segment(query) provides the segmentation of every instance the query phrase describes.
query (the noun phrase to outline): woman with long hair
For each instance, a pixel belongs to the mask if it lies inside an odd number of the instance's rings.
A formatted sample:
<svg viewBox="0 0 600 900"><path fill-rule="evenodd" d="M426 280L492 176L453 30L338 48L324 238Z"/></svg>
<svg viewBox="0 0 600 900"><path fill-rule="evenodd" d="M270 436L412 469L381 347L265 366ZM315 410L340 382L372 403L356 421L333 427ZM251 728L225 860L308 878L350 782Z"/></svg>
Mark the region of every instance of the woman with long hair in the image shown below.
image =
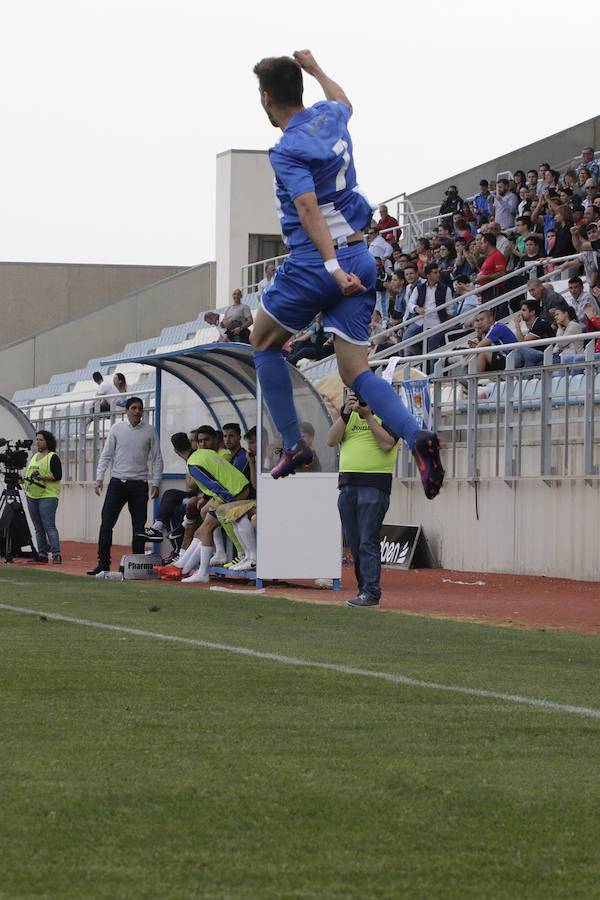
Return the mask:
<svg viewBox="0 0 600 900"><path fill-rule="evenodd" d="M61 565L62 561L59 534L55 524L56 511L59 499L62 476L62 464L56 452L56 439L50 431L41 430L36 433L37 450L29 462L25 477L25 489L29 513L35 529L38 562L47 563L49 551L54 565Z"/></svg>

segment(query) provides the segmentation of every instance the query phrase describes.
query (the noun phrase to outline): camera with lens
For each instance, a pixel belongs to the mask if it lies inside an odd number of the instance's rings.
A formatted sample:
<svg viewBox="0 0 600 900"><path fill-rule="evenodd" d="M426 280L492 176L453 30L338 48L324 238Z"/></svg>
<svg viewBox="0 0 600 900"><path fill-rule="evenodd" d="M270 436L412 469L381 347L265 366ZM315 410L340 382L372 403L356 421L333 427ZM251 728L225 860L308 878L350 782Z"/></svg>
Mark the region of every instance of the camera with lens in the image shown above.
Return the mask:
<svg viewBox="0 0 600 900"><path fill-rule="evenodd" d="M33 443L32 439L12 441L4 438L0 438L0 448L6 448L0 454L0 463L3 463L7 470L19 471L27 465L28 453Z"/></svg>

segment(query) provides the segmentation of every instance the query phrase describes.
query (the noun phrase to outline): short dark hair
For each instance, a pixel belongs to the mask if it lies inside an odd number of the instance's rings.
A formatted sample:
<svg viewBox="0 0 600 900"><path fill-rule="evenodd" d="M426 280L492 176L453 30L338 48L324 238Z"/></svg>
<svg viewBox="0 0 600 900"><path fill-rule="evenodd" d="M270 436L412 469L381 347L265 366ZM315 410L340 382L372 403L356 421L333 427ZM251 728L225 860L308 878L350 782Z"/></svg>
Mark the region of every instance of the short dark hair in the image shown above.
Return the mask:
<svg viewBox="0 0 600 900"><path fill-rule="evenodd" d="M46 443L48 451L52 452L56 451L57 442L55 436L50 431L44 430L38 430L35 435L42 435Z"/></svg>
<svg viewBox="0 0 600 900"><path fill-rule="evenodd" d="M284 56L282 57L270 57L264 58L255 65L253 71L258 77L260 90L269 93L275 103L280 106L297 106L302 103L303 89L303 83L302 70L299 64L291 57Z"/></svg>
<svg viewBox="0 0 600 900"><path fill-rule="evenodd" d="M499 180L498 178L497 184L504 183L502 184L506 184L507 188L509 186L509 182L508 179L504 178L500 178Z"/></svg>
<svg viewBox="0 0 600 900"><path fill-rule="evenodd" d="M241 429L239 424L235 422L231 422L233 423L228 423L223 425L223 431L226 430L232 430L236 432L237 432L237 434L241 436Z"/></svg>
<svg viewBox="0 0 600 900"><path fill-rule="evenodd" d="M143 401L140 397L134 396L128 398L125 404L125 408L128 410L134 402L135 403L140 403L143 409Z"/></svg>
<svg viewBox="0 0 600 900"><path fill-rule="evenodd" d="M244 439L255 438L256 438L257 434L257 431L256 426L252 426L244 435Z"/></svg>
<svg viewBox="0 0 600 900"><path fill-rule="evenodd" d="M413 270L418 272L418 267L415 263L411 261L411 262L407 263L405 267L404 266L404 271L405 273L407 269Z"/></svg>
<svg viewBox="0 0 600 900"><path fill-rule="evenodd" d="M569 278L568 282L569 284L576 283L582 286L583 288L583 283L582 279L578 276L574 276L570 278Z"/></svg>
<svg viewBox="0 0 600 900"><path fill-rule="evenodd" d="M496 235L490 232L489 232L482 235L484 241L488 242L491 246L496 247L497 242L496 237Z"/></svg>
<svg viewBox="0 0 600 900"><path fill-rule="evenodd" d="M529 227L531 226L531 217L526 215L522 215L517 217L516 222L520 223L525 224Z"/></svg>
<svg viewBox="0 0 600 900"><path fill-rule="evenodd" d="M470 277L464 274L459 274L454 279L455 283L466 284L470 284Z"/></svg>
<svg viewBox="0 0 600 900"><path fill-rule="evenodd" d="M92 378L96 383L100 383L103 379L102 373L99 371L95 371L92 376Z"/></svg>
<svg viewBox="0 0 600 900"><path fill-rule="evenodd" d="M215 428L209 425L200 425L196 430L198 435L201 434L205 434L213 437L217 435L217 432Z"/></svg>
<svg viewBox="0 0 600 900"><path fill-rule="evenodd" d="M315 431L314 426L309 422L305 421L299 423L299 428L311 437L314 437Z"/></svg>
<svg viewBox="0 0 600 900"><path fill-rule="evenodd" d="M189 439L187 434L183 432L179 432L171 435L171 442L175 450L180 452L184 452L192 449Z"/></svg>
<svg viewBox="0 0 600 900"><path fill-rule="evenodd" d="M484 186L482 185L488 186L489 184L488 180L484 178L480 180L480 186Z"/></svg>
<svg viewBox="0 0 600 900"><path fill-rule="evenodd" d="M424 274L427 275L431 273L431 272L435 270L439 270L439 263L435 262L429 262L424 268Z"/></svg>
<svg viewBox="0 0 600 900"><path fill-rule="evenodd" d="M521 307L525 305L538 316L540 312L540 306L539 302L534 299L527 298L521 301Z"/></svg>

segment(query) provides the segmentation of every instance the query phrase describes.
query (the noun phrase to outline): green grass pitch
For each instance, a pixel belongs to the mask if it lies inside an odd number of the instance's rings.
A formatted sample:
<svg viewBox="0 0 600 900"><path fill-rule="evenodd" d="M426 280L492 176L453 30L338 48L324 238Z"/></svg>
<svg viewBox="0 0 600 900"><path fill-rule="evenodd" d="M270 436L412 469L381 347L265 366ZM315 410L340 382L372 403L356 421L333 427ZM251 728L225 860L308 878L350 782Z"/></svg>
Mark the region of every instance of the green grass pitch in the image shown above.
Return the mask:
<svg viewBox="0 0 600 900"><path fill-rule="evenodd" d="M341 671L306 667L118 631L109 631L0 608L1 836L0 898L165 898L362 898L478 898L590 898L599 896L600 719L497 699L400 684ZM598 637L507 629L339 607L147 583L104 582L6 566L0 572L0 603L110 624L429 681L600 709Z"/></svg>

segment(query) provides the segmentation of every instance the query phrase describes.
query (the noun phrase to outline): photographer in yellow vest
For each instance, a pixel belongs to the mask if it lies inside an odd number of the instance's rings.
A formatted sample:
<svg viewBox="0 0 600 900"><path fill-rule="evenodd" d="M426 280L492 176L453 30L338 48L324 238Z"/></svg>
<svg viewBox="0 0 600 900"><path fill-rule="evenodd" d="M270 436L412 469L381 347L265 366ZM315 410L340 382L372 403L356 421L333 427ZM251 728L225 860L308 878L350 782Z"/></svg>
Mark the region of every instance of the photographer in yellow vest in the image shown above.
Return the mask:
<svg viewBox="0 0 600 900"><path fill-rule="evenodd" d="M56 453L56 439L52 433L42 429L36 433L37 452L32 456L26 472L24 488L27 496L28 510L34 526L37 546L38 562L48 563L48 552L52 553L52 562L56 565L62 564L59 535L55 523L55 517L60 491L62 475L62 464Z"/></svg>

